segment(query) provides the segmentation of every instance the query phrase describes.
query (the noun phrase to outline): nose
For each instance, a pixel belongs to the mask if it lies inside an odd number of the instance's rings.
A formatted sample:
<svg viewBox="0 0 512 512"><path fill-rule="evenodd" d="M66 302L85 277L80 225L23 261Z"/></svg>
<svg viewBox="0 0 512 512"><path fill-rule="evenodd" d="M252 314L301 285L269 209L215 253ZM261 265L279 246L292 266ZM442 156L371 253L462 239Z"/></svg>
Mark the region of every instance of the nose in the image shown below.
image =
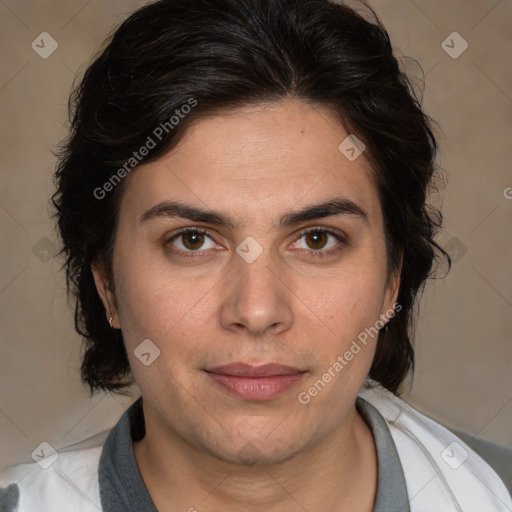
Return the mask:
<svg viewBox="0 0 512 512"><path fill-rule="evenodd" d="M232 270L226 277L227 281L223 290L224 297L220 308L220 322L224 329L241 334L252 336L262 336L268 332L274 335L287 330L293 325L293 311L291 306L292 292L287 286L279 271L283 272L284 268L276 262L272 262L269 251L264 251L258 258L250 263L236 255Z"/></svg>

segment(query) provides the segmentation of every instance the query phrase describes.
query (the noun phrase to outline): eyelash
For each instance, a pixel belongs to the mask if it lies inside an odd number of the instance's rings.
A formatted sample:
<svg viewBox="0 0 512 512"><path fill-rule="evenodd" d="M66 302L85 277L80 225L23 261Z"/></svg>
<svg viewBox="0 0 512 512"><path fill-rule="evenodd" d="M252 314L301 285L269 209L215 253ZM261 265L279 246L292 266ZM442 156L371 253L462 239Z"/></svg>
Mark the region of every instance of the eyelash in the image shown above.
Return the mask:
<svg viewBox="0 0 512 512"><path fill-rule="evenodd" d="M315 233L324 233L333 236L340 244L337 248L328 250L310 250L312 257L326 257L333 256L339 253L347 244L345 237L339 234L324 228L308 228L300 232L294 242L299 241L304 236L312 232ZM165 245L170 252L185 257L201 257L206 251L183 251L174 249L169 246L169 244L182 235L191 233L207 235L212 238L208 230L199 228L184 228L177 232L171 237L165 241Z"/></svg>

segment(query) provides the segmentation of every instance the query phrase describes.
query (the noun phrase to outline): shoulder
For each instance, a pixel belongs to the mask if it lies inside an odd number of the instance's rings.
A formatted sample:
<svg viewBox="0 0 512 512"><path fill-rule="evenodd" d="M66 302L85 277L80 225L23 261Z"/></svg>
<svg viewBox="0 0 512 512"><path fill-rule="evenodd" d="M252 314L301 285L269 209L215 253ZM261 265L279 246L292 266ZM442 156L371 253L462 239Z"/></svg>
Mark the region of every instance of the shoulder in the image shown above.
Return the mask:
<svg viewBox="0 0 512 512"><path fill-rule="evenodd" d="M507 487L510 494L512 495L512 448L507 446L478 437L472 436L467 433L447 428L463 441L492 467L504 482Z"/></svg>
<svg viewBox="0 0 512 512"><path fill-rule="evenodd" d="M404 472L412 512L428 510L459 510L479 512L483 510L487 512L504 510L505 506L512 509L512 500L503 482L497 474L468 444L444 427L413 408L403 400L375 383L370 381L370 387L366 387L360 392L360 397L371 403L384 417L396 446Z"/></svg>
<svg viewBox="0 0 512 512"><path fill-rule="evenodd" d="M11 490L14 496L16 485L19 493L18 508L11 508L19 512L67 512L71 510L75 512L98 512L101 508L99 493L98 472L98 466L104 440L108 432L95 436L94 442L85 447L79 445L63 449L43 458L38 462L23 463L3 469L0 473L0 487Z"/></svg>

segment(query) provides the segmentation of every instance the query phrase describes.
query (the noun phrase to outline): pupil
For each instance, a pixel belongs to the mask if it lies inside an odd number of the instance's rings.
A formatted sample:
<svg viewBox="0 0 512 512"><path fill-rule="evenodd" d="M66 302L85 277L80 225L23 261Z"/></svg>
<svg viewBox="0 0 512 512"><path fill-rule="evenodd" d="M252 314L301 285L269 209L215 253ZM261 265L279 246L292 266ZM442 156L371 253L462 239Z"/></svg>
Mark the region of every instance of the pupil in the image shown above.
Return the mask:
<svg viewBox="0 0 512 512"><path fill-rule="evenodd" d="M326 233L317 231L315 232L310 232L308 235L313 242L310 244L308 243L312 248L319 249L325 246L326 240Z"/></svg>
<svg viewBox="0 0 512 512"><path fill-rule="evenodd" d="M204 236L202 233L187 233L185 237L184 238L184 245L189 249L197 249L203 244L203 240Z"/></svg>

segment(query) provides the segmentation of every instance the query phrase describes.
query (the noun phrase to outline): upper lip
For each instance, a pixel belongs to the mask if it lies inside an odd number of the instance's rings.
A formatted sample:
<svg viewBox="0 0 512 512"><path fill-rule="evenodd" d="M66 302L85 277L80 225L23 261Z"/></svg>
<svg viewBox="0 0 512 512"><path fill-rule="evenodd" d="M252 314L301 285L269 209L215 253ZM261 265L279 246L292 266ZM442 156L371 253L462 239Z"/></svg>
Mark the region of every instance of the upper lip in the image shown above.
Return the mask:
<svg viewBox="0 0 512 512"><path fill-rule="evenodd" d="M212 368L205 371L213 373L235 376L250 377L264 377L282 375L288 375L302 373L306 371L291 366L274 363L259 365L254 365L238 362Z"/></svg>

